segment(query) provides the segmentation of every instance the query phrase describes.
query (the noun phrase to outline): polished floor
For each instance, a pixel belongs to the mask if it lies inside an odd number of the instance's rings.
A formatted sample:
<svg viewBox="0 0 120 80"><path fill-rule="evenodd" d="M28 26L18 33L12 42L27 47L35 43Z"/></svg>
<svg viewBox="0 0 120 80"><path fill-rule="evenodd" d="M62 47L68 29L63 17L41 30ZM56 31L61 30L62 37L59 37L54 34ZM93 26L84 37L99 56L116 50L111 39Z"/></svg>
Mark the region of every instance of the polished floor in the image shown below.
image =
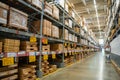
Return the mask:
<svg viewBox="0 0 120 80"><path fill-rule="evenodd" d="M113 65L109 63L105 63L105 57L104 52L100 52L94 55L89 57L81 62L77 63L66 68L64 68L50 75L44 77L40 80L120 80L120 76L118 74L115 70L113 66L111 66Z"/></svg>

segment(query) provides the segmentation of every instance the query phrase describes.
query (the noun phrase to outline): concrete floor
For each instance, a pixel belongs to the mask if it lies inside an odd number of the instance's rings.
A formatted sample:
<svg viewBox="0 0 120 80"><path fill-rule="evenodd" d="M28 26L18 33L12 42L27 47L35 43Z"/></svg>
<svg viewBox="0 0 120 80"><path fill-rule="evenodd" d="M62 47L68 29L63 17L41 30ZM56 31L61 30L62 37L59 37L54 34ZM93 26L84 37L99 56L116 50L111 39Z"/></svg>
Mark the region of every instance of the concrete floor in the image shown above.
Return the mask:
<svg viewBox="0 0 120 80"><path fill-rule="evenodd" d="M115 70L113 66L111 66L113 65L109 63L105 63L104 55L104 51L103 53L98 53L86 59L81 62L77 63L66 68L64 68L54 73L49 75L42 78L41 80L120 80L120 76L118 74Z"/></svg>

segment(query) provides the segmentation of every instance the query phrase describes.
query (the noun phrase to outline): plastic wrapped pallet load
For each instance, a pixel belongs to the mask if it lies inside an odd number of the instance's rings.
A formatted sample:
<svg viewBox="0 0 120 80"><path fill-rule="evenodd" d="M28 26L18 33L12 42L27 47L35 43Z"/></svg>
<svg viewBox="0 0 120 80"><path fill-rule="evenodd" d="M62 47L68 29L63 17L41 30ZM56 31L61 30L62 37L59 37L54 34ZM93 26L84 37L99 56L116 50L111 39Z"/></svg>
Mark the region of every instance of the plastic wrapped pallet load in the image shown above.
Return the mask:
<svg viewBox="0 0 120 80"><path fill-rule="evenodd" d="M51 4L46 2L45 1L45 6L44 11L47 13L52 16L53 9Z"/></svg>
<svg viewBox="0 0 120 80"><path fill-rule="evenodd" d="M59 38L59 28L53 25L52 26L52 37Z"/></svg>
<svg viewBox="0 0 120 80"><path fill-rule="evenodd" d="M53 7L53 17L59 20L59 10L54 4Z"/></svg>
<svg viewBox="0 0 120 80"><path fill-rule="evenodd" d="M9 7L9 6L5 4L0 2L0 23L6 25L7 23L7 18Z"/></svg>
<svg viewBox="0 0 120 80"><path fill-rule="evenodd" d="M72 20L69 19L69 27L72 28Z"/></svg>
<svg viewBox="0 0 120 80"><path fill-rule="evenodd" d="M9 17L8 24L11 28L12 27L19 29L28 30L27 26L27 22L28 16L27 14L14 8L10 7L9 13Z"/></svg>
<svg viewBox="0 0 120 80"><path fill-rule="evenodd" d="M65 0L55 0L55 4L56 3L60 5L64 8Z"/></svg>

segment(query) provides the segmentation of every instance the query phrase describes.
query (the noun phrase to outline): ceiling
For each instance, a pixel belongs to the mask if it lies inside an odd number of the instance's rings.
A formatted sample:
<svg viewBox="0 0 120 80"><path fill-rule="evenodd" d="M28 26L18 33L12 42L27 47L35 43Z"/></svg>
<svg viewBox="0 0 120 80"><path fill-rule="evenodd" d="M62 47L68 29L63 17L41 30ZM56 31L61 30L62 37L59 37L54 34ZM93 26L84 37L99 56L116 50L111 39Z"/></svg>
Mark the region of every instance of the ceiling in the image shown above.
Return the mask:
<svg viewBox="0 0 120 80"><path fill-rule="evenodd" d="M88 29L91 30L93 30L91 31L95 34L96 38L100 39L98 38L104 38L105 32L106 23L107 11L107 0L69 0L70 2L74 4L76 12L80 15L78 16L80 16L84 17L86 22L84 23L86 24Z"/></svg>

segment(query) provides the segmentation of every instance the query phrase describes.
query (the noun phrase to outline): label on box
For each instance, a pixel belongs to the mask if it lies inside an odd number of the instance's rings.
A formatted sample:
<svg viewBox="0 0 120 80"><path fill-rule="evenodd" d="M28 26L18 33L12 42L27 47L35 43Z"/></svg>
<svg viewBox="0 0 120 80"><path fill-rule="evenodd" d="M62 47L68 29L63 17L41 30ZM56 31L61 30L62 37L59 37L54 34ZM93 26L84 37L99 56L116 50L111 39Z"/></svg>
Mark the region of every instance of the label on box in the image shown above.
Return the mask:
<svg viewBox="0 0 120 80"><path fill-rule="evenodd" d="M43 60L48 60L48 55L46 54L43 55Z"/></svg>
<svg viewBox="0 0 120 80"><path fill-rule="evenodd" d="M5 53L6 55L6 57L17 57L17 53L12 52L10 53Z"/></svg>
<svg viewBox="0 0 120 80"><path fill-rule="evenodd" d="M14 63L14 58L13 57L10 57L6 58L2 58L2 65L4 66L13 65Z"/></svg>
<svg viewBox="0 0 120 80"><path fill-rule="evenodd" d="M30 38L30 42L36 42L37 40L35 36L31 36Z"/></svg>
<svg viewBox="0 0 120 80"><path fill-rule="evenodd" d="M43 56L45 54L48 54L48 52L42 52Z"/></svg>
<svg viewBox="0 0 120 80"><path fill-rule="evenodd" d="M40 80L40 78L36 78L35 80Z"/></svg>
<svg viewBox="0 0 120 80"><path fill-rule="evenodd" d="M40 55L40 52L35 52L35 55Z"/></svg>
<svg viewBox="0 0 120 80"><path fill-rule="evenodd" d="M52 59L56 59L56 53L55 52L51 52L52 54Z"/></svg>
<svg viewBox="0 0 120 80"><path fill-rule="evenodd" d="M35 62L36 60L36 56L29 56L29 62Z"/></svg>
<svg viewBox="0 0 120 80"><path fill-rule="evenodd" d="M48 39L46 38L42 38L42 43L44 44L48 44Z"/></svg>
<svg viewBox="0 0 120 80"><path fill-rule="evenodd" d="M30 57L31 56L35 56L35 52L29 52Z"/></svg>

